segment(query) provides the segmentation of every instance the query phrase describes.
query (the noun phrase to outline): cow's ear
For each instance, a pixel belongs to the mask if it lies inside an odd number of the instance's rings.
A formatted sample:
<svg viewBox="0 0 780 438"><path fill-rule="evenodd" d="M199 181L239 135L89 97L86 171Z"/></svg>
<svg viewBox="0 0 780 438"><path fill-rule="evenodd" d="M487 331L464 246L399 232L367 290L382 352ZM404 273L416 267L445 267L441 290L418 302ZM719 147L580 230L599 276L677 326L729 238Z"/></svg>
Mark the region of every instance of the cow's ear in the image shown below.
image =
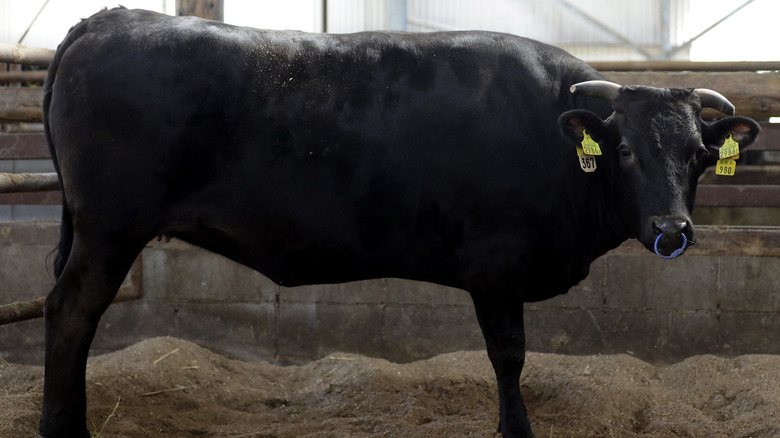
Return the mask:
<svg viewBox="0 0 780 438"><path fill-rule="evenodd" d="M707 148L713 151L717 151L724 143L729 136L739 144L740 149L744 149L754 143L760 131L760 125L750 118L738 116L734 116L721 119L711 124L705 125L702 130L702 139Z"/></svg>
<svg viewBox="0 0 780 438"><path fill-rule="evenodd" d="M583 139L583 131L587 130L588 134L596 141L600 143L608 139L608 128L606 123L594 113L584 110L572 110L562 113L558 120L560 130L564 136L568 138L576 144L580 144Z"/></svg>

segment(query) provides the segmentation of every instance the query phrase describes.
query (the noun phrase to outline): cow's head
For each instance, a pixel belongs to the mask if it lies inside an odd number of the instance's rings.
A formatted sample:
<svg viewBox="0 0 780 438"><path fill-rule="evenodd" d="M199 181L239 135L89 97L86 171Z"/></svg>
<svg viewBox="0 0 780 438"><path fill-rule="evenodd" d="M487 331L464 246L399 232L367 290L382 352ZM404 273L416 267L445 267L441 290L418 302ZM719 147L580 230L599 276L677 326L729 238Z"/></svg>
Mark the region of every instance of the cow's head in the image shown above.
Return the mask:
<svg viewBox="0 0 780 438"><path fill-rule="evenodd" d="M668 89L643 86L624 86L604 81L588 81L571 86L571 92L602 98L612 103L614 111L606 120L587 110L574 110L563 113L558 120L563 134L579 145L583 140L583 132L587 132L599 145L603 155L596 158L599 171L611 172L621 221L633 237L637 237L648 249L666 257L678 255L696 241L691 218L698 178L706 166L715 162L720 148L729 136L743 149L754 142L760 129L756 122L746 117L734 117L734 106L719 93L705 89ZM730 116L711 123L701 120L700 113L703 107L713 108Z"/></svg>

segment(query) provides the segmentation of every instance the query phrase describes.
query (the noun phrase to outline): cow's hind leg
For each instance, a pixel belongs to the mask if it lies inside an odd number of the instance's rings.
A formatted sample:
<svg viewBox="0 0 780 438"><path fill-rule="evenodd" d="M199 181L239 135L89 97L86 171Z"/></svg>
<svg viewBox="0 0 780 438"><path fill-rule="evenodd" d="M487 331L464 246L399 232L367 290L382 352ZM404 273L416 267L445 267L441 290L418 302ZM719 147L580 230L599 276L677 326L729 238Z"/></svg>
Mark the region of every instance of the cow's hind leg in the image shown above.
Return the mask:
<svg viewBox="0 0 780 438"><path fill-rule="evenodd" d="M146 242L129 243L126 235L119 238L90 239L77 233L73 239L68 257L53 289L46 299L45 307L46 341L44 391L41 421L39 426L41 435L46 438L61 437L89 437L86 422L85 370L88 352L101 316L113 299L135 258Z"/></svg>
<svg viewBox="0 0 780 438"><path fill-rule="evenodd" d="M508 297L501 299L488 295L472 294L479 323L485 339L488 354L496 375L499 395L500 413L500 430L504 438L526 438L533 437L526 410L520 391L519 380L525 357L525 337L523 321L523 303Z"/></svg>

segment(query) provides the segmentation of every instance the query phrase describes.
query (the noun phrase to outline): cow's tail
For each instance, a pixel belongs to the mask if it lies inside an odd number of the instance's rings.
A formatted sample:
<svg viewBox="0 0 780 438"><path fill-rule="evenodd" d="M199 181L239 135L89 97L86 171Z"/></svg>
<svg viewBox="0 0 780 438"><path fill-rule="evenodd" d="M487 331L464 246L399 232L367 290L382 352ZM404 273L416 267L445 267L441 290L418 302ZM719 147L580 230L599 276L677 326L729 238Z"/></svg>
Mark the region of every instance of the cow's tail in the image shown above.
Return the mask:
<svg viewBox="0 0 780 438"><path fill-rule="evenodd" d="M42 106L43 114L43 123L48 146L55 170L58 176L62 198L62 215L59 244L54 251L55 255L53 265L55 278L59 278L69 258L71 252L74 236L73 222L65 191L57 153L56 139L51 130L50 110L53 89L57 76L60 61L71 45L87 31L87 21L82 21L71 29L66 37L58 47L50 64L47 76L44 85L44 90Z"/></svg>

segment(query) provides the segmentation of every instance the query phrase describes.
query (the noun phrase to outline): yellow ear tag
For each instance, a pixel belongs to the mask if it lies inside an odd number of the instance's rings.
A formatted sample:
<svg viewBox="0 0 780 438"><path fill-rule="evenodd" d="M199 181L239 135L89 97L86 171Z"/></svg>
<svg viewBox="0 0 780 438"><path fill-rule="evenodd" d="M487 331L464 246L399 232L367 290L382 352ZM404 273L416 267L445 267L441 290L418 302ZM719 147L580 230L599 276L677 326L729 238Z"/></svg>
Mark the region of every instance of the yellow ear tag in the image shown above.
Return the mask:
<svg viewBox="0 0 780 438"><path fill-rule="evenodd" d="M739 158L739 144L733 139L731 133L725 140L723 145L719 148L719 158L722 159L731 158L735 159Z"/></svg>
<svg viewBox="0 0 780 438"><path fill-rule="evenodd" d="M735 173L736 161L739 157L739 144L733 139L731 133L719 150L719 159L716 164L716 175L733 176Z"/></svg>
<svg viewBox="0 0 780 438"><path fill-rule="evenodd" d="M603 155L597 142L592 139L585 129L583 132L582 148L585 154L592 155Z"/></svg>
<svg viewBox="0 0 780 438"><path fill-rule="evenodd" d="M717 160L716 169L716 175L734 176L736 165L736 160L729 158L725 159Z"/></svg>

